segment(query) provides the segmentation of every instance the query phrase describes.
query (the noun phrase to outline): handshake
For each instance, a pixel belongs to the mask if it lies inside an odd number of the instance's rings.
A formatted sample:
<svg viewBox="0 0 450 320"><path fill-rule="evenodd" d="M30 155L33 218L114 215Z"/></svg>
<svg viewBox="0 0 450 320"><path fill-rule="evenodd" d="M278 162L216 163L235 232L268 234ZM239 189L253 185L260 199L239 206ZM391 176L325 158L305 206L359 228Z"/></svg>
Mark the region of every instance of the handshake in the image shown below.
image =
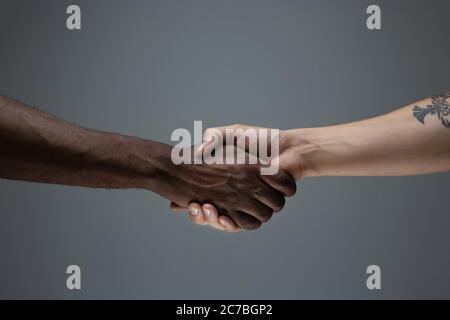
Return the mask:
<svg viewBox="0 0 450 320"><path fill-rule="evenodd" d="M236 232L242 229L256 229L272 217L273 213L281 211L285 204L285 197L292 197L296 191L295 181L305 177L322 176L387 176L414 175L450 171L450 92L406 106L383 116L335 126L282 131L239 125L206 130L202 144L198 147L179 148L154 141L84 128L64 121L46 113L9 98L0 96L0 178L25 181L102 188L139 188L155 192L171 201L171 208L176 211L189 210L189 216L193 223L203 225L208 224L217 229L230 232ZM275 139L268 139L267 132L277 131ZM231 141L227 134L233 132Z"/></svg>
<svg viewBox="0 0 450 320"><path fill-rule="evenodd" d="M189 217L194 224L203 225L209 225L216 229L229 232L236 232L242 229L256 229L269 220L275 212L281 211L285 204L285 197L292 197L296 191L295 179L301 178L301 166L297 162L289 161L290 150L288 138L288 134L277 130L240 125L225 126L206 130L203 137L203 144L192 149L172 149L172 161L178 153L187 153L187 160L191 160L191 151L196 161L185 161L193 164L189 167L184 164L179 169L194 172L195 178L190 178L187 185L184 189L194 193L187 207L172 200L171 207L174 211L189 211ZM173 162L179 163L182 161L178 160Z"/></svg>

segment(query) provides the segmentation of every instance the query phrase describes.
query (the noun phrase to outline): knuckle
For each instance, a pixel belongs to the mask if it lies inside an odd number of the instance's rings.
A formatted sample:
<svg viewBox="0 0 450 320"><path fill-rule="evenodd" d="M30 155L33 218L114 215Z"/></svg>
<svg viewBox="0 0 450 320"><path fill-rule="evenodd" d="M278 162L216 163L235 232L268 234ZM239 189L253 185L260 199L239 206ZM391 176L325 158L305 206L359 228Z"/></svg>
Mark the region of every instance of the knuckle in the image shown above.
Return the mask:
<svg viewBox="0 0 450 320"><path fill-rule="evenodd" d="M211 133L213 128L207 128L204 132L204 137L209 136Z"/></svg>
<svg viewBox="0 0 450 320"><path fill-rule="evenodd" d="M241 129L244 129L245 126L241 124L234 124L228 127L235 130Z"/></svg>

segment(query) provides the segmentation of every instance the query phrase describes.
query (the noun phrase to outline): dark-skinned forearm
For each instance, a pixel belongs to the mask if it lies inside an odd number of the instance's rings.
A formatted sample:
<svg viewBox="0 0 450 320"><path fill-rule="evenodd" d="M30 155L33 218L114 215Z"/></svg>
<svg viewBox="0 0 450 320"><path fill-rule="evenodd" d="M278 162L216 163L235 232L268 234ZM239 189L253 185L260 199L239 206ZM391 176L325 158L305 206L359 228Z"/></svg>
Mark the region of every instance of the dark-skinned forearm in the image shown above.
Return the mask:
<svg viewBox="0 0 450 320"><path fill-rule="evenodd" d="M143 188L158 192L158 179L161 169L170 158L170 146L152 141L110 133L87 129L66 122L46 113L5 97L0 97L0 177L7 179L90 187L113 188Z"/></svg>
<svg viewBox="0 0 450 320"><path fill-rule="evenodd" d="M175 165L171 159L172 147L158 142L82 128L8 98L0 97L0 178L77 186L111 188L140 188L152 191L184 207L193 201L214 203L221 211L235 221L240 228L255 229L272 216L274 210L280 211L284 204L284 198L278 189L292 195L295 191L295 183L287 173L281 171L276 175L264 178L259 176L260 168L256 165L243 165L199 164L195 165L185 164ZM193 147L188 149L193 155Z"/></svg>

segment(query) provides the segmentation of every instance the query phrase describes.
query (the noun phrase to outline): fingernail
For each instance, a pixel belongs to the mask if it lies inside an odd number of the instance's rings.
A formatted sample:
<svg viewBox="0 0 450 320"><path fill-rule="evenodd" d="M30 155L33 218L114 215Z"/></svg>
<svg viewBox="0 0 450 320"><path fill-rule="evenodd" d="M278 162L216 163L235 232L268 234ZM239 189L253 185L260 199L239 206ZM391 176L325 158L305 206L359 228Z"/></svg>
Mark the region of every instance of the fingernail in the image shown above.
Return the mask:
<svg viewBox="0 0 450 320"><path fill-rule="evenodd" d="M192 209L191 211L192 215L197 216L199 212L199 210L197 209Z"/></svg>
<svg viewBox="0 0 450 320"><path fill-rule="evenodd" d="M212 212L208 209L206 209L205 212L206 216L210 217L212 214Z"/></svg>

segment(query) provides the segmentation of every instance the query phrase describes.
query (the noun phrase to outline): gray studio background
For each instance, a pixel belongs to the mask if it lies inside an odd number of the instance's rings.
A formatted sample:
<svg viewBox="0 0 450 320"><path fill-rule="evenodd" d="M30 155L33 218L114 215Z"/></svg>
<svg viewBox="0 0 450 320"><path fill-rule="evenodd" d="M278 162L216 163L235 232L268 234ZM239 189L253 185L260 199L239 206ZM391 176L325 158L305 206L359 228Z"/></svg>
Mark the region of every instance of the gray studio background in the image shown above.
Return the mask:
<svg viewBox="0 0 450 320"><path fill-rule="evenodd" d="M179 127L192 128L194 120L203 120L206 126L243 123L282 128L330 125L377 115L422 98L450 89L449 1L286 1L251 0L127 1L8 1L0 0L0 92L84 126L169 142L172 130ZM450 217L449 206L450 174L413 177L379 178L325 178L307 179L298 183L298 196L288 201L285 210L258 231L227 234L192 225L185 214L170 213L167 200L147 192L138 190L99 190L6 181L0 181L0 298L130 298L225 299L368 298L450 298ZM67 6L74 2L82 8L82 31L67 31L65 23ZM368 31L365 24L367 6L375 3L382 8L382 31ZM366 288L366 267L372 263L382 267L382 291L374 292ZM82 268L82 291L66 290L66 266L76 264Z"/></svg>

